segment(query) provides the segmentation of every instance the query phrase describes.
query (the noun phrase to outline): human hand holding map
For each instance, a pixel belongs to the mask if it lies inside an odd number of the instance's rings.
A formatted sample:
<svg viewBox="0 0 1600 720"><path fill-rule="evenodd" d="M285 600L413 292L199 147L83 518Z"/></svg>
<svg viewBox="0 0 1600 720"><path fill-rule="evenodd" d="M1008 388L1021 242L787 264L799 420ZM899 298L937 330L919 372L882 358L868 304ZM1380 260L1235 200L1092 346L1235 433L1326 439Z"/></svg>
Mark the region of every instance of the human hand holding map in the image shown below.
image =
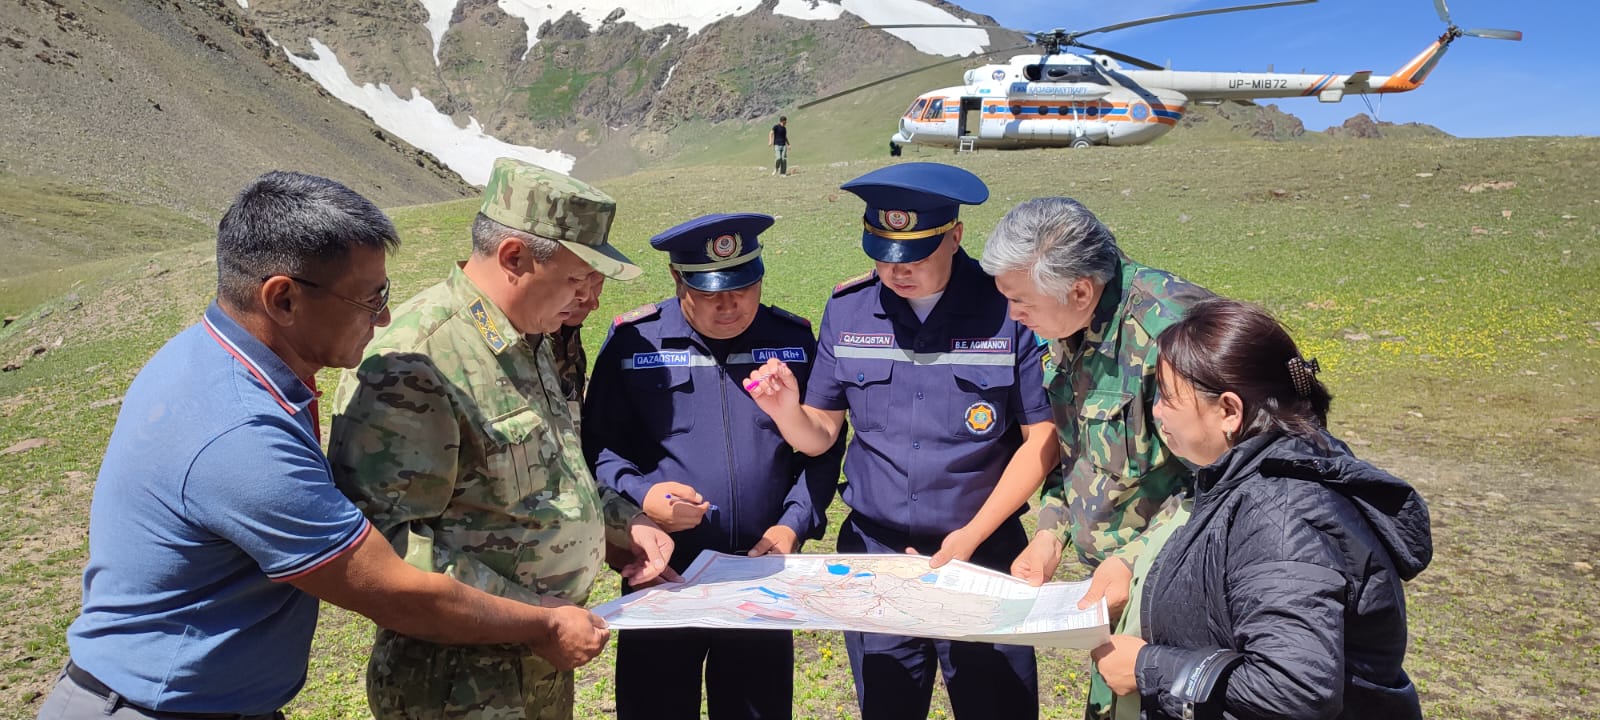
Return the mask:
<svg viewBox="0 0 1600 720"><path fill-rule="evenodd" d="M616 630L686 627L761 629L849 630L935 638L1091 650L1110 637L1104 601L1082 610L1076 608L1090 582L1047 583L1039 588L1005 574L957 560L933 570L927 556L874 554L786 555L751 558L704 551L683 574L685 580L639 591L592 609Z"/></svg>

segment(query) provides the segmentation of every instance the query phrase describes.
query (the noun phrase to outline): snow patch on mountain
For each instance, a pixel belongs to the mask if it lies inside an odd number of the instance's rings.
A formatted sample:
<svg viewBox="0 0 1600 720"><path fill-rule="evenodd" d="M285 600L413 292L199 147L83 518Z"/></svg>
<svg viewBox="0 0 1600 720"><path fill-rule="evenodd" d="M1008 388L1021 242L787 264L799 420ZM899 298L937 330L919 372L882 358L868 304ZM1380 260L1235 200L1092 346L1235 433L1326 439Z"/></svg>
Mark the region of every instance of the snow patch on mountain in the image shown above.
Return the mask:
<svg viewBox="0 0 1600 720"><path fill-rule="evenodd" d="M964 19L919 0L841 0L845 10L871 24L975 24L973 20ZM948 56L963 56L981 52L989 42L988 32L981 30L943 29L891 29L887 32L908 42L924 53Z"/></svg>
<svg viewBox="0 0 1600 720"><path fill-rule="evenodd" d="M748 14L761 6L761 0L498 0L498 6L509 15L522 19L526 25L530 50L537 42L539 29L546 22L555 22L568 13L574 13L591 28L597 27L609 17L634 24L646 30L668 25L683 27L692 35L723 18ZM848 12L871 23L971 24L965 20L919 0L843 0L840 4L818 0L779 0L774 12L781 15L812 20L833 20ZM981 30L939 29L895 29L888 32L909 42L922 52L950 56L966 55L981 51L988 42L988 34ZM429 30L435 33L435 55L443 30L436 30L436 19L442 17L446 23L458 0L423 0L430 11Z"/></svg>
<svg viewBox="0 0 1600 720"><path fill-rule="evenodd" d="M564 173L570 173L575 161L573 156L563 153L507 143L485 133L476 118L470 118L466 128L458 127L452 118L438 111L435 105L413 87L410 99L402 99L386 84L364 84L357 86L342 66L333 50L315 38L308 38L316 58L308 60L287 52L289 60L338 99L368 114L378 126L418 148L431 153L471 184L485 185L495 158L514 157Z"/></svg>

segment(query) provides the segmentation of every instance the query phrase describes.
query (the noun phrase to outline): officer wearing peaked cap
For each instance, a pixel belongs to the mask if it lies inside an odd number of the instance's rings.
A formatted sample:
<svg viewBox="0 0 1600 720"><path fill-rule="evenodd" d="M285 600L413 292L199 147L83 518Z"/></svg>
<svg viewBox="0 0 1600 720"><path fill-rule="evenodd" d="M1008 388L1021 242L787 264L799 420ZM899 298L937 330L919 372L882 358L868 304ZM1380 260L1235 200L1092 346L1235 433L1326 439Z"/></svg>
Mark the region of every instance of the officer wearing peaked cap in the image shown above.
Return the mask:
<svg viewBox="0 0 1600 720"><path fill-rule="evenodd" d="M775 222L767 214L711 214L679 225L652 238L654 248L668 252L676 296L619 316L597 359L584 414L606 420L585 425L584 446L597 478L637 503L676 539L672 566L682 571L703 550L759 555L796 553L802 541L823 535L825 511L837 481L842 441L814 458L793 451L739 384L761 363L772 357L786 361L803 387L817 350L808 322L778 308L760 305L763 268L759 235ZM793 648L790 631L687 629L625 631L618 640L616 692L618 718L700 718L702 676L711 719L791 717Z"/></svg>
<svg viewBox="0 0 1600 720"><path fill-rule="evenodd" d="M839 532L838 551L930 554L936 567L956 558L1004 572L1027 541L1019 517L1059 456L1048 402L1041 388L1042 349L1031 331L1008 318L1006 301L980 266L960 248L964 230L958 206L985 202L988 188L971 172L938 163L904 163L874 171L841 186L864 199L862 249L875 261L876 271L838 285L826 307L810 384L801 389L789 367L774 359L749 377L760 384L752 394L795 448L818 453L839 437L847 413L854 433L844 467L843 498L851 511ZM849 632L845 634L863 719L925 718L930 704L934 669L942 669L957 718L1029 718L1038 716L1036 667L1032 648Z"/></svg>
<svg viewBox="0 0 1600 720"><path fill-rule="evenodd" d="M626 280L640 271L607 241L616 203L586 183L507 157L495 163L472 234L473 252L443 280L394 310L392 323L373 338L360 365L340 380L328 455L336 483L409 562L499 596L534 605L560 606L585 603L610 548L635 559L623 574L640 583L666 572L672 540L629 500L595 482L584 460L574 420L545 337L584 309L599 275ZM492 716L512 720L566 720L572 717L575 662L559 662L517 646L452 647L380 629L368 667L368 699L377 720L438 720ZM584 661L603 648L608 630L597 616L586 616L591 648Z"/></svg>

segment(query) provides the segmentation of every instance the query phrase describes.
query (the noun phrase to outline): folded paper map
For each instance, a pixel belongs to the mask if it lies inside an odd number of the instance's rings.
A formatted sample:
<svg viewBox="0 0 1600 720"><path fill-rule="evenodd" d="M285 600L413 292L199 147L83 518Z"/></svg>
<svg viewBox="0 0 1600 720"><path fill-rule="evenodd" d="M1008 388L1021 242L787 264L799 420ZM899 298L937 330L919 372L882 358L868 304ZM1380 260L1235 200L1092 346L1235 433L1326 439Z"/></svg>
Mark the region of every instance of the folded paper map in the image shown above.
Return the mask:
<svg viewBox="0 0 1600 720"><path fill-rule="evenodd" d="M1090 582L1049 583L1037 588L1008 575L959 561L931 570L927 556L879 554L775 555L754 558L704 551L684 573L685 583L669 583L641 590L593 609L613 628L623 630L685 627L863 631L913 636L1062 648L1091 649L1108 639L1107 613L1103 601L1081 611L1077 606Z"/></svg>

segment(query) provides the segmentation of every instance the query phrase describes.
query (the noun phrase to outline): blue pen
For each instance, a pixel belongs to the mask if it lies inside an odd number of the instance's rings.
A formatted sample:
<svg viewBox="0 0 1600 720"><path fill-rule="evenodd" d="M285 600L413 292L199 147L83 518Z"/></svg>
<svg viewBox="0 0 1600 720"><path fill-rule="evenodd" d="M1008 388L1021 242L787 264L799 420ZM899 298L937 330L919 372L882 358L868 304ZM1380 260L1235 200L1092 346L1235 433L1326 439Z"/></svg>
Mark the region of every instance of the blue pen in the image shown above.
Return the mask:
<svg viewBox="0 0 1600 720"><path fill-rule="evenodd" d="M681 502L693 503L684 498L679 498L669 493L664 496L669 502L674 501ZM707 509L710 511L717 511L718 507L714 504L709 504Z"/></svg>

